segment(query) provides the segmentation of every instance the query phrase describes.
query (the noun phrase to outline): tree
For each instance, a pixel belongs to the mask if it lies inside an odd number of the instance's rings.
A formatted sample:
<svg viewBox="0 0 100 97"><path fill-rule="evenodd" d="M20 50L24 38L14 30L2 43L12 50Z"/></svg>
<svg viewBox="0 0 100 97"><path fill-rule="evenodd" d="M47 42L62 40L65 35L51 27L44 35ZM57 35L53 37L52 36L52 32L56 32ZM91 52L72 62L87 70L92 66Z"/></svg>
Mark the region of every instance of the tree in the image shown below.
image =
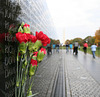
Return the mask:
<svg viewBox="0 0 100 97"><path fill-rule="evenodd" d="M83 38L83 42L87 41L88 45L90 45L94 43L95 41L95 37L93 36L87 36L84 40Z"/></svg>
<svg viewBox="0 0 100 97"><path fill-rule="evenodd" d="M80 45L82 46L83 44L83 39L81 38L74 38L72 41L73 44L76 40L79 44Z"/></svg>
<svg viewBox="0 0 100 97"><path fill-rule="evenodd" d="M58 40L60 39L56 40L56 44L60 44L60 40Z"/></svg>
<svg viewBox="0 0 100 97"><path fill-rule="evenodd" d="M51 41L50 44L60 44L60 40L59 39L57 40L50 38Z"/></svg>
<svg viewBox="0 0 100 97"><path fill-rule="evenodd" d="M100 29L98 30L96 30L95 35L95 43L99 44L100 42Z"/></svg>
<svg viewBox="0 0 100 97"><path fill-rule="evenodd" d="M66 43L70 44L71 42L73 45L76 40L79 44L79 45L83 45L83 39L81 38L73 38L75 39L67 40L65 41L65 45Z"/></svg>
<svg viewBox="0 0 100 97"><path fill-rule="evenodd" d="M66 45L67 43L70 44L70 40L67 39L65 42Z"/></svg>

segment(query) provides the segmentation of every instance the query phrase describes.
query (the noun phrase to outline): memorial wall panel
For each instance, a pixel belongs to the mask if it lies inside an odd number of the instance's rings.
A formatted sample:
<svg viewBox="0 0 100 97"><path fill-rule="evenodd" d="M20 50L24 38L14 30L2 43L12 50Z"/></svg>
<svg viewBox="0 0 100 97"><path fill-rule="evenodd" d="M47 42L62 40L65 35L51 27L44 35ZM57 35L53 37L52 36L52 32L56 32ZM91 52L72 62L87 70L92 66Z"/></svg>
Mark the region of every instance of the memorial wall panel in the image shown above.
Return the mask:
<svg viewBox="0 0 100 97"><path fill-rule="evenodd" d="M16 60L17 46L16 39L13 39L13 35L14 33L12 35L10 34L9 33L9 26L10 28L13 24L13 27L15 27L13 32L15 32L17 31L16 24L17 26L20 22L17 19L18 15L19 16L21 8L20 7L17 3L13 2L11 1L13 0L0 0L0 97L14 97L15 86L16 72Z"/></svg>

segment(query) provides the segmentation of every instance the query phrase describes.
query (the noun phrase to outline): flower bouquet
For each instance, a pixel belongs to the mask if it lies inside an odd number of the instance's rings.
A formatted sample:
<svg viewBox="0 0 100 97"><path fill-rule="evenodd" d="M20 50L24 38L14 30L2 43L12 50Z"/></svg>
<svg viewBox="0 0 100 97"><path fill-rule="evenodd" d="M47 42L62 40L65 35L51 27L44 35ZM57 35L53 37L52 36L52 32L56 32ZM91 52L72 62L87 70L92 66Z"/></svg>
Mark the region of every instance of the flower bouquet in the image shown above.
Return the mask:
<svg viewBox="0 0 100 97"><path fill-rule="evenodd" d="M45 35L42 31L38 32L37 31L35 36L31 34L30 33L30 25L22 23L18 30L18 32L16 34L16 38L18 42L19 46L18 44L17 60L17 73L16 80L15 93L15 97L32 97L38 93L34 94L32 94L32 87L34 79L34 76L36 72L38 65L43 59L46 53L46 49L44 47L51 42L50 41L50 40L47 35ZM27 84L27 88L26 86Z"/></svg>

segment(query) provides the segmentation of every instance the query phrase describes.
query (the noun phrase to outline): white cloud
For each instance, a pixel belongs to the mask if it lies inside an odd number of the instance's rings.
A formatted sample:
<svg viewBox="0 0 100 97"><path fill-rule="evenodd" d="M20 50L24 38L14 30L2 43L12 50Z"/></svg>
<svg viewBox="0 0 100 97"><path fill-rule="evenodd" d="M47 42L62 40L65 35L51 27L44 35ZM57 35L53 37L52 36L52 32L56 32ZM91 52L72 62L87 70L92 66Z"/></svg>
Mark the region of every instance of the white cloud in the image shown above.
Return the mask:
<svg viewBox="0 0 100 97"><path fill-rule="evenodd" d="M100 0L46 0L50 11L52 17L54 22L54 24L56 27L56 29L60 28L63 32L63 28L65 27L67 32L67 30L68 28L69 30L70 31L66 33L71 37L70 34L71 32L74 37L76 36L73 34L80 32L77 30L81 29L79 30L83 33L80 34L88 33L92 35L93 35L95 30L100 27L100 9L99 11L100 7ZM75 30L76 32L73 33L72 31L73 31L72 29L76 27L76 28L80 27L80 28ZM83 36L79 34L80 38L81 37ZM67 35L65 36L67 37ZM97 13L99 14L96 14ZM90 29L87 29L88 28Z"/></svg>

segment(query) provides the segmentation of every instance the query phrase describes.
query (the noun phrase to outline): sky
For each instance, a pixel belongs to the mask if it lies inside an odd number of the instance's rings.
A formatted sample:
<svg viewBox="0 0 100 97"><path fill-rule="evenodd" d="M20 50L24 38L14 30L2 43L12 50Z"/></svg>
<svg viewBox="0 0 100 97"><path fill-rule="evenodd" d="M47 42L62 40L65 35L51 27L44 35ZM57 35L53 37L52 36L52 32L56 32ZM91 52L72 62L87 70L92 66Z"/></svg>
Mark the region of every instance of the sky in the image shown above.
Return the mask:
<svg viewBox="0 0 100 97"><path fill-rule="evenodd" d="M62 43L64 40L63 36L65 31L65 40L69 39L73 39L79 37L83 39L88 36L94 36L97 29L98 30L100 27L100 0L46 0L47 4L48 7L53 21L54 23L54 25L56 29L56 31L58 35L58 40L59 38Z"/></svg>

